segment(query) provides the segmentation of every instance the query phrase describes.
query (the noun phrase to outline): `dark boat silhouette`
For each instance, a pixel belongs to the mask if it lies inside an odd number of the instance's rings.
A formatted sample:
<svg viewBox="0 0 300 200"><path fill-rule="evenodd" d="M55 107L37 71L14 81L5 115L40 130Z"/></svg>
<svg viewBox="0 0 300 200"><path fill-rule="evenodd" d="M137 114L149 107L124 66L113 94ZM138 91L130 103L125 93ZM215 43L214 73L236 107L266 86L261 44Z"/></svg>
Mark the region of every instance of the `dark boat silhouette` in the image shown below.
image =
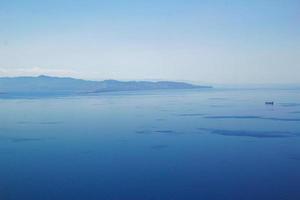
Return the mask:
<svg viewBox="0 0 300 200"><path fill-rule="evenodd" d="M264 103L267 105L274 105L274 102L272 101L268 101Z"/></svg>

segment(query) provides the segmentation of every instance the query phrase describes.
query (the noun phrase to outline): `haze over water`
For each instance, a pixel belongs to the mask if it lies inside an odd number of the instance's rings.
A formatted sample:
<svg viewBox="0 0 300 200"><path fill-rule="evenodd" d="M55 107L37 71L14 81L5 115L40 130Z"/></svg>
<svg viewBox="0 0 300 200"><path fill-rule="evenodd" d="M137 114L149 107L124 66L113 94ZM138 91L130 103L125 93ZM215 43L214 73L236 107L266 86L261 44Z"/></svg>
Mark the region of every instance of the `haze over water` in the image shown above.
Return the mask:
<svg viewBox="0 0 300 200"><path fill-rule="evenodd" d="M90 200L108 199L117 200L159 200L180 200L184 199L195 200L203 199L218 200L230 199L257 200L291 200L300 199L299 183L300 179L300 90L246 90L197 89L191 90L123 92L108 93L91 96L78 96L55 98L42 98L22 99L8 98L0 100L0 200L51 200L55 199ZM265 105L265 101L275 101L275 106Z"/></svg>

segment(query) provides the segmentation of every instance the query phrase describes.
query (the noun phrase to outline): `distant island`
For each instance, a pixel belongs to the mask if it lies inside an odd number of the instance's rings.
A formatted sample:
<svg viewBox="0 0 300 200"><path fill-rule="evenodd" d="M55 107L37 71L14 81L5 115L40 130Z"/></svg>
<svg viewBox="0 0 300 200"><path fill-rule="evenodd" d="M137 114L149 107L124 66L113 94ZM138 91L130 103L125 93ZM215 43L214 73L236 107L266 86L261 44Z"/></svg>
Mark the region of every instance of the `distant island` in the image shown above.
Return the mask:
<svg viewBox="0 0 300 200"><path fill-rule="evenodd" d="M4 95L20 95L24 96L43 95L75 95L94 94L106 92L125 91L155 90L170 89L205 89L213 88L210 86L205 86L195 85L187 83L182 82L162 81L155 82L147 81L119 81L115 80L93 81L72 78L66 77L54 77L42 75L35 77L0 77L0 97Z"/></svg>

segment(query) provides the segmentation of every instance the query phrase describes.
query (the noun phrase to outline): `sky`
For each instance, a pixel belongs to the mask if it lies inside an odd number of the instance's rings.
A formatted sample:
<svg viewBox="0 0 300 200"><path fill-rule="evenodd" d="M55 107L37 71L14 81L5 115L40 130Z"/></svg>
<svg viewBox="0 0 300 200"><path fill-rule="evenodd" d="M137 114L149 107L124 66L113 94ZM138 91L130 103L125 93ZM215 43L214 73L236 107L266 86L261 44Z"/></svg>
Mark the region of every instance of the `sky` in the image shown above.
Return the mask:
<svg viewBox="0 0 300 200"><path fill-rule="evenodd" d="M104 1L97 0L0 0L0 76L33 76L43 74L55 76L70 76L80 78L96 80L110 79L129 80L181 80L201 83L236 84L300 83L300 0L253 0L249 1L239 0L111 0Z"/></svg>

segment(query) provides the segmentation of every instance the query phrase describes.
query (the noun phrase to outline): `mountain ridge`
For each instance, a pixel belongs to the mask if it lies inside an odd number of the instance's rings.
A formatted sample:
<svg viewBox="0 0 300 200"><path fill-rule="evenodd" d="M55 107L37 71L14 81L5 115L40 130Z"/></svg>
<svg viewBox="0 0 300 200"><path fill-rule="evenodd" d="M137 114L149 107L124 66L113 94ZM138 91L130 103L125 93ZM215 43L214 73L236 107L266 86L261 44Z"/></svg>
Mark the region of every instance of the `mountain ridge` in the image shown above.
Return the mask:
<svg viewBox="0 0 300 200"><path fill-rule="evenodd" d="M0 94L11 94L34 95L60 95L85 94L120 91L131 91L150 90L173 89L180 89L213 88L210 86L203 86L191 84L183 82L167 81L120 81L111 79L99 81L86 80L68 77L57 77L51 76L41 75L39 76L31 76L9 77L0 77Z"/></svg>

